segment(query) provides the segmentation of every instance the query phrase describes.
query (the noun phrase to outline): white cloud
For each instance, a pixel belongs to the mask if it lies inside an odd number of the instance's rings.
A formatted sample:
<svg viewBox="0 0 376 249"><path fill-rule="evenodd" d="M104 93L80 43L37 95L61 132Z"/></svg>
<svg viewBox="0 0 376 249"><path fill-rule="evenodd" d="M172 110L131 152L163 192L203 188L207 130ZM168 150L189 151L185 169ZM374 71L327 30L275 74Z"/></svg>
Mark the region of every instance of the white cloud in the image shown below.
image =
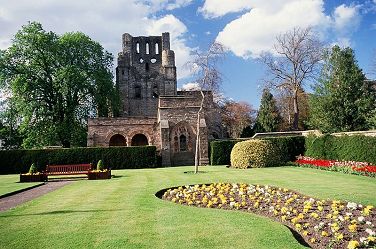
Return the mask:
<svg viewBox="0 0 376 249"><path fill-rule="evenodd" d="M198 83L194 83L190 82L191 83L187 83L183 85L182 86L179 90L184 91L196 91L200 90L200 87Z"/></svg>
<svg viewBox="0 0 376 249"><path fill-rule="evenodd" d="M149 0L144 0L143 2L144 4L149 6L154 12L164 9L171 10L184 7L187 6L192 3L192 0Z"/></svg>
<svg viewBox="0 0 376 249"><path fill-rule="evenodd" d="M297 0L291 1L275 1L275 5L272 4L273 1L264 1L268 3L260 4L260 7L256 6L242 16L226 25L224 29L218 34L217 41L221 43L229 49L236 55L245 58L256 58L264 51L270 51L275 41L275 37L279 34L287 31L297 26L303 27L314 26L319 26L326 27L330 21L329 17L325 16L323 9L323 1L319 0L305 0L299 1ZM281 7L277 9L276 5Z"/></svg>
<svg viewBox="0 0 376 249"><path fill-rule="evenodd" d="M175 53L175 59L177 70L177 78L183 78L189 76L192 71L184 65L189 61L191 61L191 55L192 49L185 45L185 40L184 36L186 35L187 31L187 27L178 19L172 15L167 15L162 18L157 20L153 20L147 28L146 31L148 35L152 35L159 34L169 31L170 33L171 44L171 48Z"/></svg>
<svg viewBox="0 0 376 249"><path fill-rule="evenodd" d="M354 28L357 28L360 22L360 16L359 9L360 11L360 6L347 6L343 4L335 8L333 16L334 20L334 27L340 32L346 32L346 30Z"/></svg>
<svg viewBox="0 0 376 249"><path fill-rule="evenodd" d="M116 57L121 50L121 37L123 33L129 33L133 36L137 36L149 34L156 35L161 35L161 29L164 32L169 31L171 34L171 44L177 55L176 61L178 65L185 63L189 49L185 44L183 36L187 29L185 25L172 15L163 16L156 18L151 16L161 8L176 8L185 6L191 2L191 0L162 1L162 4L158 8L152 5L143 3L137 0L109 0L103 1L79 0L66 0L62 1L46 0L35 1L27 0L19 0L15 1L1 1L0 12L0 49L5 49L11 44L11 40L19 29L29 21L36 21L41 22L45 30L51 30L60 34L73 31L81 31L88 35L93 39L101 43L104 48L110 52ZM188 73L182 73L177 77L181 78ZM161 1L154 0L156 3Z"/></svg>

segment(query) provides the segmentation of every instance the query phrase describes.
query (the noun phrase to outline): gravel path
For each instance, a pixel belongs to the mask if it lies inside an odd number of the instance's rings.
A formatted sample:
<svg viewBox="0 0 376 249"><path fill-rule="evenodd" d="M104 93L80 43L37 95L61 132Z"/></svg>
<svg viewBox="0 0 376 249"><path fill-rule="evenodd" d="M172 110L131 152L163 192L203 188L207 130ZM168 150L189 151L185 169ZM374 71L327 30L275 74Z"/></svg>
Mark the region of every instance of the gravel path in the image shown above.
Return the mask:
<svg viewBox="0 0 376 249"><path fill-rule="evenodd" d="M48 182L41 186L13 195L6 197L0 199L0 212L2 212L15 207L21 204L50 192L60 188L68 184L72 183L72 181L54 181L52 182Z"/></svg>

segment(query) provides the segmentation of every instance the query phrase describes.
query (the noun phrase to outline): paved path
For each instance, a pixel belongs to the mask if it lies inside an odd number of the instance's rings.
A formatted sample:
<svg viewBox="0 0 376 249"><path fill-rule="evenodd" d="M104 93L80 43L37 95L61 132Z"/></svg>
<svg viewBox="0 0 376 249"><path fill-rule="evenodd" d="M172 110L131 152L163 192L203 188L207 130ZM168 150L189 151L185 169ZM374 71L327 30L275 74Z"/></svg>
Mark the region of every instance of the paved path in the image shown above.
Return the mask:
<svg viewBox="0 0 376 249"><path fill-rule="evenodd" d="M60 188L68 184L72 183L72 181L55 181L53 182L48 182L45 184L41 186L33 188L17 194L6 197L0 199L0 212L5 211L26 202L38 197L55 190Z"/></svg>

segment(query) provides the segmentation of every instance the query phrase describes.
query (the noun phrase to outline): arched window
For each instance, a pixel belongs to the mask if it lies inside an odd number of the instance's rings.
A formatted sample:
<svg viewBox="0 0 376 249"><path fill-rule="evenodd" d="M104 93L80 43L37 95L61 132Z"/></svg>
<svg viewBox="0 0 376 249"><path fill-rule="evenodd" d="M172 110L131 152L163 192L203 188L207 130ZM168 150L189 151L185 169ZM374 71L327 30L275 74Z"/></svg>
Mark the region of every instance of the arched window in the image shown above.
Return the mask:
<svg viewBox="0 0 376 249"><path fill-rule="evenodd" d="M136 46L136 53L139 54L140 52L140 45L137 41Z"/></svg>
<svg viewBox="0 0 376 249"><path fill-rule="evenodd" d="M117 134L113 135L110 139L109 144L110 147L115 146L127 146L126 140L125 137L119 134Z"/></svg>
<svg viewBox="0 0 376 249"><path fill-rule="evenodd" d="M159 44L157 43L155 43L155 54L159 54Z"/></svg>
<svg viewBox="0 0 376 249"><path fill-rule="evenodd" d="M149 63L145 63L145 70L148 71L149 71Z"/></svg>
<svg viewBox="0 0 376 249"><path fill-rule="evenodd" d="M141 86L137 85L135 87L135 93L134 97L137 99L140 99L141 97Z"/></svg>
<svg viewBox="0 0 376 249"><path fill-rule="evenodd" d="M150 53L149 48L149 43L146 43L146 52L145 50L146 54L149 54Z"/></svg>
<svg viewBox="0 0 376 249"><path fill-rule="evenodd" d="M179 140L180 144L179 142L180 146L180 151L187 151L187 140L185 135L180 135Z"/></svg>
<svg viewBox="0 0 376 249"><path fill-rule="evenodd" d="M131 145L134 146L144 146L148 145L148 140L146 136L142 134L137 134L134 136L133 137L131 141Z"/></svg>

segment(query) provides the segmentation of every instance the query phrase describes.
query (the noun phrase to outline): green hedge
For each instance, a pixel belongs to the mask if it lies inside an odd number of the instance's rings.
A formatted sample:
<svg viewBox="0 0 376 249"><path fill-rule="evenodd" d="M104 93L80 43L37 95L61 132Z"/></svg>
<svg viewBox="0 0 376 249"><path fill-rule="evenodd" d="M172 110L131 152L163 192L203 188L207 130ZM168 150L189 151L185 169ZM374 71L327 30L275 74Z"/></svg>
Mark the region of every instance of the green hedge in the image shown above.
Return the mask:
<svg viewBox="0 0 376 249"><path fill-rule="evenodd" d="M148 168L156 167L158 166L155 146L142 146L138 147L134 147L86 148L56 149L21 150L8 150L0 151L0 174L21 173L27 172L33 162L34 162L40 172L45 169L46 165L61 164L68 164L91 163L94 165L100 160L102 160L105 166L112 169L125 169Z"/></svg>
<svg viewBox="0 0 376 249"><path fill-rule="evenodd" d="M368 162L376 165L376 137L369 137L361 135L347 136L337 136L325 135L320 137L312 136L308 136L306 139L306 150L305 155L311 157L322 159L326 159L344 161L349 161Z"/></svg>
<svg viewBox="0 0 376 249"><path fill-rule="evenodd" d="M291 136L289 137L262 138L262 140L267 140L271 142L275 146L279 148L280 159L281 163L285 163L289 161L294 161L297 155L304 154L305 148L305 138L302 136ZM231 151L235 144L245 140L222 140L218 141L214 141L210 143L210 153L211 165L230 165L230 157Z"/></svg>
<svg viewBox="0 0 376 249"><path fill-rule="evenodd" d="M241 141L242 140L219 140L217 141L212 141L210 144L210 161L211 165L230 165L230 159L231 151L235 144Z"/></svg>
<svg viewBox="0 0 376 249"><path fill-rule="evenodd" d="M290 161L294 161L296 160L296 156L301 155L303 155L305 151L305 137L301 136L289 136L287 137L262 138L264 139L262 140L267 140L271 142L274 146L276 146L279 150L280 159L281 163L285 163Z"/></svg>

